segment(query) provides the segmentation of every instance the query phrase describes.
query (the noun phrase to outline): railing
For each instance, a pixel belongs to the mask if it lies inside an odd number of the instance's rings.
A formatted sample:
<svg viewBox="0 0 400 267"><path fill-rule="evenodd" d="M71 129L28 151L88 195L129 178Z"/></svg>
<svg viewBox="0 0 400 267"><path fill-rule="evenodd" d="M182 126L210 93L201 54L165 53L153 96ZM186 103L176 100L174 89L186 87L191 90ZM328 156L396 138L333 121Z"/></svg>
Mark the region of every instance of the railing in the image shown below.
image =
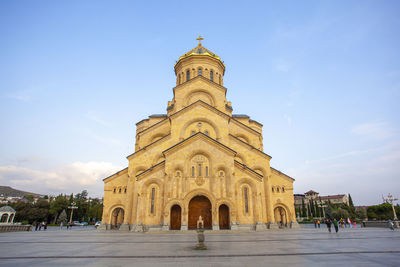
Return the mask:
<svg viewBox="0 0 400 267"><path fill-rule="evenodd" d="M9 224L1 224L0 227L0 232L9 232L26 231L30 231L32 230L32 226L31 225L27 225Z"/></svg>

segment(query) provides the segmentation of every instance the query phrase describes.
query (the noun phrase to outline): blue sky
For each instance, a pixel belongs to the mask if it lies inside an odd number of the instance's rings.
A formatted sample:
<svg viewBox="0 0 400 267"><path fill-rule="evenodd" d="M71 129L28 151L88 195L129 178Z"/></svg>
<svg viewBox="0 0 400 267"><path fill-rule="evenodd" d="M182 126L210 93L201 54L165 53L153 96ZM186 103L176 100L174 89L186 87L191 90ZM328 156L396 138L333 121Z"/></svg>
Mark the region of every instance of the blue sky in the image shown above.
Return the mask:
<svg viewBox="0 0 400 267"><path fill-rule="evenodd" d="M41 193L78 192L87 188L91 196L102 196L102 178L127 165L126 156L134 151L135 123L151 114L164 113L175 82L173 67L179 56L196 46L199 33L205 37L203 45L220 56L227 66L224 82L228 89L227 98L232 102L234 113L247 114L263 124L264 151L272 156L271 165L296 179L294 191L299 194L311 189L324 194L350 193L357 205L380 203L382 194L391 193L400 198L400 122L399 115L400 85L400 3L396 1L250 1L243 2L223 1L203 1L190 3L183 1L0 1L0 184Z"/></svg>

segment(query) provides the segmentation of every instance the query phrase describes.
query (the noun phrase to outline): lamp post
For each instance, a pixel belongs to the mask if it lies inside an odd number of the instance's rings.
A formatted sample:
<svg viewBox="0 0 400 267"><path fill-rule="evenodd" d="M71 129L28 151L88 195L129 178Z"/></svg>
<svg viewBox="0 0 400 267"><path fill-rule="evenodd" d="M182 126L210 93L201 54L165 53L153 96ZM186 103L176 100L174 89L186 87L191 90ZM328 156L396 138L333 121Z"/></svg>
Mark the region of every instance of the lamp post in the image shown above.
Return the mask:
<svg viewBox="0 0 400 267"><path fill-rule="evenodd" d="M75 206L76 204L77 203L73 202L72 201L71 206L68 206L68 209L71 209L70 222L71 225L72 221L73 210L78 208L79 207Z"/></svg>
<svg viewBox="0 0 400 267"><path fill-rule="evenodd" d="M394 217L393 221L394 219L394 224L396 228L399 228L398 220L393 202L398 200L399 199L395 198L389 193L387 197L388 198L383 198L383 200L387 203L391 204L393 211Z"/></svg>

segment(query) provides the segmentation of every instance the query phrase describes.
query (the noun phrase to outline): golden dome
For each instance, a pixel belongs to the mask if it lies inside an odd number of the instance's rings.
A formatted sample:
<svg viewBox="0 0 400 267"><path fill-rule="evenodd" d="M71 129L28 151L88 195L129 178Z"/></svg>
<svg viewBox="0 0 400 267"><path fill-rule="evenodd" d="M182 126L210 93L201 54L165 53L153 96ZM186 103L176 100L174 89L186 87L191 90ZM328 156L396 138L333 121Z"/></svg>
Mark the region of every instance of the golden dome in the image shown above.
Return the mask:
<svg viewBox="0 0 400 267"><path fill-rule="evenodd" d="M199 55L204 56L209 56L213 58L219 60L225 67L225 65L219 56L218 56L206 48L202 46L201 41L203 39L200 35L199 38L196 39L200 41L199 42L198 46L194 48L180 57L178 61L174 64L176 65L180 62L179 61L190 56L194 55L199 56Z"/></svg>

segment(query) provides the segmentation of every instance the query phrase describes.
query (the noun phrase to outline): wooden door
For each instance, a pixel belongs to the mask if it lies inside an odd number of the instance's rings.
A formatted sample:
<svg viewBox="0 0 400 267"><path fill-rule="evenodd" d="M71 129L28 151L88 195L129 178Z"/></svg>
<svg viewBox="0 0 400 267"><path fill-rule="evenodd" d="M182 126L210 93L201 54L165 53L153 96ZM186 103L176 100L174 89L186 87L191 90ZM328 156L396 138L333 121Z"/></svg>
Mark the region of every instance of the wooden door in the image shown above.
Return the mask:
<svg viewBox="0 0 400 267"><path fill-rule="evenodd" d="M181 226L181 208L179 205L175 205L171 207L170 224L170 229L173 230L180 230Z"/></svg>
<svg viewBox="0 0 400 267"><path fill-rule="evenodd" d="M219 225L220 229L230 229L229 212L229 207L224 204L222 204L219 208Z"/></svg>
<svg viewBox="0 0 400 267"><path fill-rule="evenodd" d="M197 227L197 220L198 220L200 215L201 215L204 222L204 228L206 229L210 229L212 228L212 224L211 203L206 196L195 196L189 203L189 217L188 228L191 229L196 229Z"/></svg>

